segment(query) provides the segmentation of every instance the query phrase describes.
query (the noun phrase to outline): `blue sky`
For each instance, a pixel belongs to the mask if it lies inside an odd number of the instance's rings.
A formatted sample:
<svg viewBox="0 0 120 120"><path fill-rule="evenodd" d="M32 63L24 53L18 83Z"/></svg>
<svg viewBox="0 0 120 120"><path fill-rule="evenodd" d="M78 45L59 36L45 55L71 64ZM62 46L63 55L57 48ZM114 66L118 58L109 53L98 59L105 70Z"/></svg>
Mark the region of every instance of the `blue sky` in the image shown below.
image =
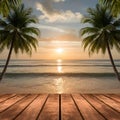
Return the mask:
<svg viewBox="0 0 120 120"><path fill-rule="evenodd" d="M23 0L23 4L24 3L26 7L32 7L33 9L33 14L37 16L39 20L39 23L35 26L39 28L41 32L41 36L39 39L39 46L37 52L33 51L33 53L31 57L25 54L19 54L16 56L13 52L12 59L104 59L108 59L108 55L101 55L103 54L96 55L96 54L90 57L89 56L87 51L84 52L81 43L82 38L79 37L79 31L81 28L85 26L85 25L80 22L82 17L87 14L87 8L91 7L94 8L97 3L98 0ZM6 49L1 55L0 53L0 58L6 59L8 52ZM114 51L113 52L113 57L117 59L119 58L118 52ZM59 48L63 49L63 53L57 53L57 49L59 49Z"/></svg>
<svg viewBox="0 0 120 120"><path fill-rule="evenodd" d="M39 27L41 31L41 37L43 38L50 37L54 37L55 34L59 36L64 34L68 35L68 33L71 34L75 35L77 34L78 36L79 29L83 26L80 22L80 20L86 13L86 9L89 7L94 7L97 2L97 0L23 0L23 1L27 7L32 7L34 11L34 14L39 18L40 24L39 22Z"/></svg>

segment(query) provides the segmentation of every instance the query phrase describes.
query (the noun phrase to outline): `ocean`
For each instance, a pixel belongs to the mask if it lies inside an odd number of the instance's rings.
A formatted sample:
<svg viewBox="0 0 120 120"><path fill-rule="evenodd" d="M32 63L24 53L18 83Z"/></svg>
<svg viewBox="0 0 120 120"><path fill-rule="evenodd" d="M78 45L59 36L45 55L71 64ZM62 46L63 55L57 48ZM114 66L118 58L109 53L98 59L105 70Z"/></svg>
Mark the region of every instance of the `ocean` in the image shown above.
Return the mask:
<svg viewBox="0 0 120 120"><path fill-rule="evenodd" d="M1 81L0 86L0 93L120 93L120 83L117 79L115 75L111 64L109 60L63 60L59 59L57 60L11 60L8 67L6 74L3 80ZM1 72L4 66L5 62L5 60L0 60L0 72ZM117 67L118 71L120 71L120 60L115 60L115 63Z"/></svg>

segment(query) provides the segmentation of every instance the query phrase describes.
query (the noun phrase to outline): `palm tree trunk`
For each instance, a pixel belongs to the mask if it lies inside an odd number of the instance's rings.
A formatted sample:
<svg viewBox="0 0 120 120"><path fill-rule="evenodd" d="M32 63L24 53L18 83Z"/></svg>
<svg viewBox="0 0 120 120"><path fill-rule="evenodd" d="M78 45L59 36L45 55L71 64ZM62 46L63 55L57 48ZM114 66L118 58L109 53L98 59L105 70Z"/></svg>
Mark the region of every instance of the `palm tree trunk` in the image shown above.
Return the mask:
<svg viewBox="0 0 120 120"><path fill-rule="evenodd" d="M114 73L115 71L116 76L120 82L120 76L118 71L115 65L111 52L110 47L108 43L108 40L107 42L107 48L110 60L113 67Z"/></svg>
<svg viewBox="0 0 120 120"><path fill-rule="evenodd" d="M0 83L3 78L7 69L11 56L13 48L14 39L13 39L11 44L8 56L6 62L5 66L2 72L1 71L0 79Z"/></svg>

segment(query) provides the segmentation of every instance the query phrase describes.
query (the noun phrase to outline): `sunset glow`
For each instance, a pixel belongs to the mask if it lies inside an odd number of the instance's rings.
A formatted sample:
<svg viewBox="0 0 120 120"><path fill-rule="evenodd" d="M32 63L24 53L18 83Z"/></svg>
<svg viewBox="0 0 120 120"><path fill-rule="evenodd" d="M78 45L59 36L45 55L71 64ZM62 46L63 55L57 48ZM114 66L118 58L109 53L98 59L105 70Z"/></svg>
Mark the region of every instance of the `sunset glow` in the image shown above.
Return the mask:
<svg viewBox="0 0 120 120"><path fill-rule="evenodd" d="M60 63L62 62L62 59L57 59L57 62Z"/></svg>
<svg viewBox="0 0 120 120"><path fill-rule="evenodd" d="M59 73L63 73L62 66L62 59L58 59L57 62L57 72Z"/></svg>
<svg viewBox="0 0 120 120"><path fill-rule="evenodd" d="M0 0L0 103L2 108L0 115L1 120L10 119L25 119L30 118L43 120L48 119L48 120L55 119L68 119L72 120L79 119L88 119L92 120L95 119L113 119L120 120L119 110L118 108L120 105L118 99L120 100L120 34L120 0L47 0Z"/></svg>
<svg viewBox="0 0 120 120"><path fill-rule="evenodd" d="M109 59L108 55L106 54L105 53L104 57L102 53L96 54L91 55L93 56L89 56L89 52L88 50L84 51L84 49L82 45L82 37L79 33L81 28L85 25L81 22L82 18L86 15L86 9L90 7L91 8L92 8L97 4L98 0L67 0L34 0L29 0L29 3L27 0L23 0L23 3L28 7L32 8L34 12L33 14L38 18L38 22L35 26L35 24L31 24L32 27L36 27L39 28L41 34L38 38L37 36L39 42L38 44L37 51L32 50L32 54L30 57L28 54L19 52L20 53L16 56L13 51L13 53L11 59L30 59L34 60L45 59L49 60L54 59L54 60L61 59L65 60L66 59L73 60L73 59L77 60L92 59L104 59ZM9 50L5 49L4 50L0 55L0 59L5 59L8 54ZM113 55L115 59L119 59L119 54L113 47Z"/></svg>
<svg viewBox="0 0 120 120"><path fill-rule="evenodd" d="M63 48L58 48L57 47L56 52L60 54L63 53L64 49L63 51Z"/></svg>
<svg viewBox="0 0 120 120"><path fill-rule="evenodd" d="M57 69L58 73L62 73L63 71L62 70L62 66L57 66Z"/></svg>

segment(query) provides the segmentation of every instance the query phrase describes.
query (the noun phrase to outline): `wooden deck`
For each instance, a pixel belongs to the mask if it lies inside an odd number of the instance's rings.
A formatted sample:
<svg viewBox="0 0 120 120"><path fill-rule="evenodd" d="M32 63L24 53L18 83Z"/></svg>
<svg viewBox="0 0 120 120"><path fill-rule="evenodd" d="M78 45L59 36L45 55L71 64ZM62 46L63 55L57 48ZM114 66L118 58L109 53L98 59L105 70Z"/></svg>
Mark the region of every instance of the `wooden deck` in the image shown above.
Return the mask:
<svg viewBox="0 0 120 120"><path fill-rule="evenodd" d="M3 95L0 95L0 120L120 120L120 94L72 94L7 94Z"/></svg>

